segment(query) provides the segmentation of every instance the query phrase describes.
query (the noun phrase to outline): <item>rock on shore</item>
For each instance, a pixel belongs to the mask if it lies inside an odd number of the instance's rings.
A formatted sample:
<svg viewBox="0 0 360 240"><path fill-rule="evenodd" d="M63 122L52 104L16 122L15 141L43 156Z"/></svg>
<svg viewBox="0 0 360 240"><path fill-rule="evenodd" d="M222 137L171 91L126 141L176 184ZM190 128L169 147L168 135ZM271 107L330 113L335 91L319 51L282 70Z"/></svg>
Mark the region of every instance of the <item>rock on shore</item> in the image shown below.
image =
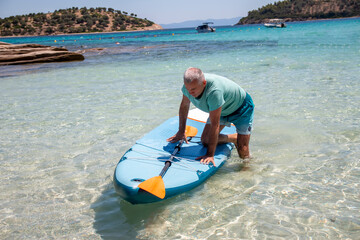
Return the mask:
<svg viewBox="0 0 360 240"><path fill-rule="evenodd" d="M84 56L78 53L68 51L67 49L36 44L12 44L0 42L0 65L15 65L19 64L40 63L52 62L73 61L80 61L84 60Z"/></svg>

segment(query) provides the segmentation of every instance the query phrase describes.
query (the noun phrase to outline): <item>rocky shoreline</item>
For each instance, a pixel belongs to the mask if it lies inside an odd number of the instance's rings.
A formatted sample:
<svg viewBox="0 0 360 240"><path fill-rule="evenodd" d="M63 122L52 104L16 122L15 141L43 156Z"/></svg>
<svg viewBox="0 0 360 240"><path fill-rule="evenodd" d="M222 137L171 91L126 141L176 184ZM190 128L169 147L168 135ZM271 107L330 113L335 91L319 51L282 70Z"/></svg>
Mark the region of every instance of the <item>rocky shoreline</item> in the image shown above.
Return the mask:
<svg viewBox="0 0 360 240"><path fill-rule="evenodd" d="M41 63L55 62L74 61L80 61L84 60L84 56L82 54L69 51L65 48L54 47L37 44L11 44L3 42L0 42L0 66L5 65L16 65L20 64Z"/></svg>

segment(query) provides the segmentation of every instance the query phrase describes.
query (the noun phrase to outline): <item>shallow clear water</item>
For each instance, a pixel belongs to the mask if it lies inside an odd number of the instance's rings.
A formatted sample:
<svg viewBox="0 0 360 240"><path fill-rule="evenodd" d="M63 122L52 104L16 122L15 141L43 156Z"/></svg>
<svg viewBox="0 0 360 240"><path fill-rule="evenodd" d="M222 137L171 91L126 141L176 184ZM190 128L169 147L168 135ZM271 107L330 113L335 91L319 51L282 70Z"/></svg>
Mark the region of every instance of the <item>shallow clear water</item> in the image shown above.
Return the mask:
<svg viewBox="0 0 360 240"><path fill-rule="evenodd" d="M360 76L360 19L290 23L286 29L266 29L260 25L252 26L218 28L215 34L196 34L194 29L167 30L147 32L1 39L8 42L19 43L29 42L66 47L71 50L105 47L104 51L90 51L85 53L86 60L82 62L56 63L0 67L0 239L52 238L57 239L237 239L358 239L360 235L360 168L359 164L360 148ZM182 74L188 66L199 67L205 71L223 75L237 82L252 95L256 108L251 144L252 158L249 164L243 164L235 152L219 172L198 188L163 202L145 205L132 205L124 201L115 193L112 182L113 171L122 154L146 133L167 119L177 114L181 95Z"/></svg>

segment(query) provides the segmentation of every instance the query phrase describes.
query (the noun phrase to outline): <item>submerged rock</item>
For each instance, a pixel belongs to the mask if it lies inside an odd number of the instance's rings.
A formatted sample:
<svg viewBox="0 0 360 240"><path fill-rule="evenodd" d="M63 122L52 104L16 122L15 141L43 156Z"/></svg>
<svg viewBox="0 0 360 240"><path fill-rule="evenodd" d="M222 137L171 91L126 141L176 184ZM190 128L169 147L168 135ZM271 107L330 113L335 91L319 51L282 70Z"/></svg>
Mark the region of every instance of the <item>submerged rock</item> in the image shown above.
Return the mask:
<svg viewBox="0 0 360 240"><path fill-rule="evenodd" d="M83 53L92 52L100 52L106 49L107 48L87 48L89 49L84 49L76 51L76 53L85 54Z"/></svg>
<svg viewBox="0 0 360 240"><path fill-rule="evenodd" d="M54 47L37 44L12 44L0 42L0 65L14 65L18 64L39 63L53 62L72 61L80 61L84 60L84 56L78 53L71 52L64 48Z"/></svg>

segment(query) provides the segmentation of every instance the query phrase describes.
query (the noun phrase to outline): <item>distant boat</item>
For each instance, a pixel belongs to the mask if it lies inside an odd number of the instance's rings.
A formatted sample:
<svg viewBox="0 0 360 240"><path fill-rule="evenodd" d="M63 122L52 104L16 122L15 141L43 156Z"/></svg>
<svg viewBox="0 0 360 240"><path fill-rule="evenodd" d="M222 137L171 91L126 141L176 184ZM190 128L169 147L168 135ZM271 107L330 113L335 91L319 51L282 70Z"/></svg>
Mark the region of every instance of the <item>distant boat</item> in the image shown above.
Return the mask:
<svg viewBox="0 0 360 240"><path fill-rule="evenodd" d="M212 22L204 22L204 23L196 28L196 29L198 32L199 33L215 32L216 29L207 25L212 24L214 23Z"/></svg>
<svg viewBox="0 0 360 240"><path fill-rule="evenodd" d="M272 28L282 28L286 27L285 21L282 19L270 19L269 22L264 24L265 27Z"/></svg>

